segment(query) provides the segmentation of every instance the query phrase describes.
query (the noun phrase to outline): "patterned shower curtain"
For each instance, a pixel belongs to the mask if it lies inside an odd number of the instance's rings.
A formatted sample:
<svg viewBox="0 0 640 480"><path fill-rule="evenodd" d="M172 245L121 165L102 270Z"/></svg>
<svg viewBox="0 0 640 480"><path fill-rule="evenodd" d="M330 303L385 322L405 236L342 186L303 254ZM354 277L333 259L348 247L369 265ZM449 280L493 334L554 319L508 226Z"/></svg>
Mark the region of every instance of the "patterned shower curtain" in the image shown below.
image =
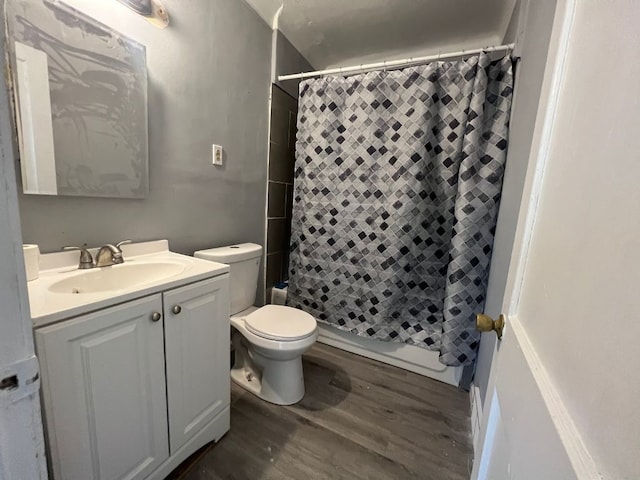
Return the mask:
<svg viewBox="0 0 640 480"><path fill-rule="evenodd" d="M389 72L374 72L346 77L332 76L301 82L300 89L290 264L289 304L313 314L319 321L365 337L410 344L440 352L440 362L454 366L471 364L475 359L479 335L475 328L475 314L483 309L507 147L508 129L513 83L511 59L492 61L486 53L465 60L441 62Z"/></svg>

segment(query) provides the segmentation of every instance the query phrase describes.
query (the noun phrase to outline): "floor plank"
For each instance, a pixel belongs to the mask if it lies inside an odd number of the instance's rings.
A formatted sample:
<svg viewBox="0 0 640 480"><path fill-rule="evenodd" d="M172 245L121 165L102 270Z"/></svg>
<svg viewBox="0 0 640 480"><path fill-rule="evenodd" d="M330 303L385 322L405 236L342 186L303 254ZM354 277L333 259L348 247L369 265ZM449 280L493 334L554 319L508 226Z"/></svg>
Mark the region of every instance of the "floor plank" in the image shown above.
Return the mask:
<svg viewBox="0 0 640 480"><path fill-rule="evenodd" d="M248 480L381 479L417 479L456 480L469 478L471 455L468 394L450 386L407 371L317 343L304 357L306 396L299 404L287 407L274 406L234 385L232 389L231 430L217 445L210 445L193 456L171 475L169 479L194 480Z"/></svg>

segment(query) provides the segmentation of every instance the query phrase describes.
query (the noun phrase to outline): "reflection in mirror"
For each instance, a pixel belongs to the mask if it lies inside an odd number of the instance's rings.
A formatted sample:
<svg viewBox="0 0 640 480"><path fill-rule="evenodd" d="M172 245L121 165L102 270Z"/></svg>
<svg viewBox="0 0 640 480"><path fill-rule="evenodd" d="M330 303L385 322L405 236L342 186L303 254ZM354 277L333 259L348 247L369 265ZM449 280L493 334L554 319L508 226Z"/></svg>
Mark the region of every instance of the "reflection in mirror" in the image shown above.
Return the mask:
<svg viewBox="0 0 640 480"><path fill-rule="evenodd" d="M17 127L19 136L23 193L131 198L144 198L148 192L147 87L146 52L143 46L57 0L6 0L9 45L13 50L13 73L15 82Z"/></svg>
<svg viewBox="0 0 640 480"><path fill-rule="evenodd" d="M17 99L17 108L20 114L18 125L19 129L23 188L24 193L37 194L57 194L53 131L52 127L47 55L41 51L15 41L16 73L17 89L21 93Z"/></svg>

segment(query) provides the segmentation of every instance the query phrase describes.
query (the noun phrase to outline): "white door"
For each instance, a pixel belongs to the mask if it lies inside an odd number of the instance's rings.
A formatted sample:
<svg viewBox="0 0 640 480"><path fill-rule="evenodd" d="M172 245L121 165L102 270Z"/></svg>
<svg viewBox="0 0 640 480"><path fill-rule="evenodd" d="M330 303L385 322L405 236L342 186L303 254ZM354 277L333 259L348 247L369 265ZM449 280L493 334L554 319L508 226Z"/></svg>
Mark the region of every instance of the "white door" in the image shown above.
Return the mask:
<svg viewBox="0 0 640 480"><path fill-rule="evenodd" d="M171 454L175 454L181 446L204 427L230 403L230 347L229 297L228 274L172 290L164 294L168 410Z"/></svg>
<svg viewBox="0 0 640 480"><path fill-rule="evenodd" d="M640 389L636 352L640 327L637 318L637 289L640 282L640 252L638 246L640 203L640 124L640 96L638 92L640 37L637 33L640 3L621 0L611 2L559 0L554 25L532 150L503 307L507 327L494 355L472 478L481 480L638 478L640 433L637 399Z"/></svg>
<svg viewBox="0 0 640 480"><path fill-rule="evenodd" d="M163 331L161 294L157 294L36 330L35 336L38 354L42 362L43 391L44 407L54 479L82 480L89 479L125 479L144 478L168 458L168 442Z"/></svg>
<svg viewBox="0 0 640 480"><path fill-rule="evenodd" d="M35 356L24 267L14 166L15 162L12 140L11 112L9 107L5 74L0 79L0 91L4 92L0 97L0 258L0 480L25 479L47 479L39 395L40 384L37 360ZM6 65L0 60L0 68L5 69ZM4 40L0 46L4 47Z"/></svg>

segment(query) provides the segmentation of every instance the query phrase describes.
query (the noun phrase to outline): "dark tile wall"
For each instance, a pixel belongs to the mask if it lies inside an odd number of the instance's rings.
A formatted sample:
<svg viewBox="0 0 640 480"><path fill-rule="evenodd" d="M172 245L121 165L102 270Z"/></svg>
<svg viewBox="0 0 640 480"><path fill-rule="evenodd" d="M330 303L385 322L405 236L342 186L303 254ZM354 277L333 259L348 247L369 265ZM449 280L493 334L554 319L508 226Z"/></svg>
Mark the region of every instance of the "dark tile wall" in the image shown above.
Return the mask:
<svg viewBox="0 0 640 480"><path fill-rule="evenodd" d="M289 244L291 228L291 217L293 194L293 178L294 174L297 110L297 100L273 84L272 92L271 128L268 182L267 233L267 260L266 275L267 301L270 301L269 290L275 284L288 278Z"/></svg>

